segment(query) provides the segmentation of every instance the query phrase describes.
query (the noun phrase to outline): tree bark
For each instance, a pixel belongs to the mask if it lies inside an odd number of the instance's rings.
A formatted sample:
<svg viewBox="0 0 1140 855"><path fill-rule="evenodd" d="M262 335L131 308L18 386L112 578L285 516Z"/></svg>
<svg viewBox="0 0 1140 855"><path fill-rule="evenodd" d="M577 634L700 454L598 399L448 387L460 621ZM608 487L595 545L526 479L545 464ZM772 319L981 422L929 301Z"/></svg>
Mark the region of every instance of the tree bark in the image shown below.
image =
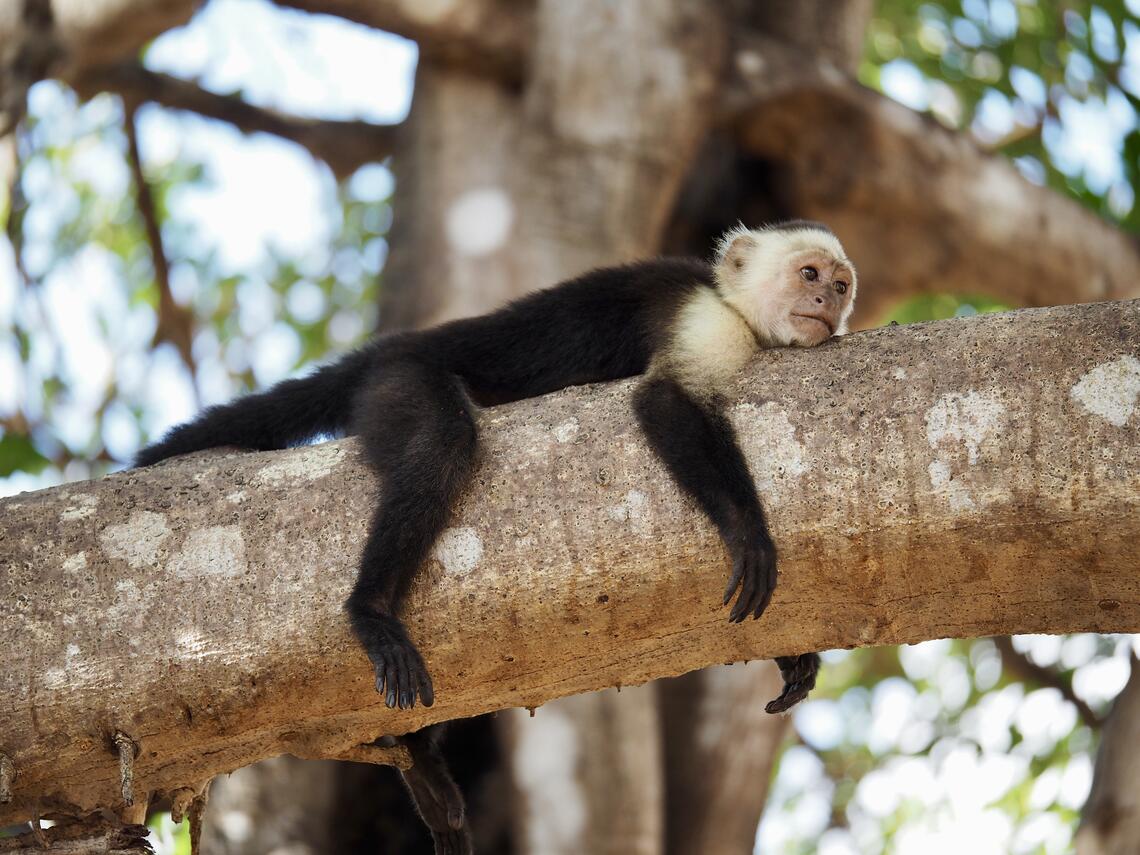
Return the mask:
<svg viewBox="0 0 1140 855"><path fill-rule="evenodd" d="M135 741L134 792L175 789L274 754L338 757L381 734L618 684L631 685L713 664L821 649L1024 632L1140 630L1140 585L1134 571L1140 552L1140 301L1030 311L866 332L814 350L769 350L741 375L730 410L782 549L781 586L762 621L731 627L718 601L726 564L715 533L646 450L629 412L630 383L576 389L488 411L481 416L485 457L470 494L412 592L406 616L437 680L437 706L408 712L385 710L341 613L375 488L351 440L284 452L194 456L151 469L19 496L1 503L0 644L19 653L0 676L0 751L12 761L0 823L46 811L120 806L120 767L111 738L121 732Z"/></svg>

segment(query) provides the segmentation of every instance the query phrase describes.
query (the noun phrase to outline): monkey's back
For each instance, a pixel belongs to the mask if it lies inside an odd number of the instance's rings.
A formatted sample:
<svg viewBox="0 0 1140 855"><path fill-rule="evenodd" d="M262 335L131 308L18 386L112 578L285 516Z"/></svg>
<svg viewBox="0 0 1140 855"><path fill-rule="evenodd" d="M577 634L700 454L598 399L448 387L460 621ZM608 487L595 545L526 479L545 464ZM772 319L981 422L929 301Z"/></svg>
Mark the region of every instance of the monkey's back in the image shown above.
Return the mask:
<svg viewBox="0 0 1140 855"><path fill-rule="evenodd" d="M599 269L519 299L488 315L456 321L401 339L401 346L415 349L417 359L428 359L462 378L477 403L491 405L537 396L572 385L618 379L644 373L652 355L663 342L682 302L697 289L715 285L711 266L695 258L663 258L617 267Z"/></svg>

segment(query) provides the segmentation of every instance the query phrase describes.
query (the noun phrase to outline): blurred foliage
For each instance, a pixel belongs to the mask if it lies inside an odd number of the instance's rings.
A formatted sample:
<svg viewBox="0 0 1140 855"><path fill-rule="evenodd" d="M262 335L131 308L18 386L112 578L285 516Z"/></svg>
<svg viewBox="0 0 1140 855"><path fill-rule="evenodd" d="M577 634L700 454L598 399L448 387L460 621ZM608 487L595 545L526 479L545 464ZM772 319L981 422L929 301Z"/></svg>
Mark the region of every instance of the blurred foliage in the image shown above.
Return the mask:
<svg viewBox="0 0 1140 855"><path fill-rule="evenodd" d="M1003 670L999 653L990 639L936 641L909 647L864 649L828 654L818 688L795 715L797 737L787 747L775 777L759 851L808 854L819 850L824 839L830 852L887 851L914 851L915 836L932 828L947 842L955 839L953 816L964 802L978 801L978 809L1002 816L1008 839L994 841L984 852L1068 852L1087 789L1094 735L1057 690L1022 682ZM1068 681L1107 682L1096 670L1109 662L1119 666L1121 680L1127 673L1128 637L1084 634L1064 637L1015 637L1019 654L1054 670ZM1090 702L1103 717L1118 686L1112 684ZM955 781L971 783L962 766L977 768L972 783L984 793L953 792ZM793 754L795 785L782 782L789 753Z"/></svg>
<svg viewBox="0 0 1140 855"><path fill-rule="evenodd" d="M968 316L983 313L1005 311L1012 307L987 297L976 297L945 294L923 294L908 299L893 307L884 319L884 323L894 323L903 324Z"/></svg>
<svg viewBox="0 0 1140 855"><path fill-rule="evenodd" d="M83 105L60 83L43 82L19 136L20 170L2 198L11 215L5 224L20 282L8 333L0 341L0 359L20 366L22 394L16 406L0 407L0 477L45 472L46 482L97 476L127 461L151 433L154 371L171 363L172 345L154 346L159 300L152 255L129 181L121 104L109 95ZM226 262L179 203L188 193L214 186L210 169L181 149L172 158L144 164L157 205L175 300L194 314L194 376L167 379L197 404L231 396L309 365L366 337L373 326L391 206L373 188L391 185L374 179L336 183L324 166L313 168L325 190L326 210L304 214L324 219L331 239L318 257L297 256L290 247L263 246L260 261L239 269ZM256 377L255 354L271 332L274 352L289 361L269 377ZM75 300L60 296L69 279L103 282ZM76 365L76 326L83 327L85 349L95 351L99 360ZM200 121L166 116L171 122Z"/></svg>
<svg viewBox="0 0 1140 855"><path fill-rule="evenodd" d="M891 72L921 77L926 92L912 92L912 106L927 109L947 126L971 131L982 143L1013 158L1027 177L1044 183L1134 230L1140 227L1140 207L1133 204L1140 181L1140 135L1135 118L1140 107L1140 70L1135 59L1139 3L1110 0L1102 2L1047 2L1043 0L878 0L860 74L866 84L881 88ZM1113 137L1114 162L1087 166L1090 124L1098 124Z"/></svg>
<svg viewBox="0 0 1140 855"><path fill-rule="evenodd" d="M160 812L148 817L147 824L151 830L151 839L157 852L167 855L192 855L189 828L189 821L184 819L181 823L175 824L172 820L169 812Z"/></svg>

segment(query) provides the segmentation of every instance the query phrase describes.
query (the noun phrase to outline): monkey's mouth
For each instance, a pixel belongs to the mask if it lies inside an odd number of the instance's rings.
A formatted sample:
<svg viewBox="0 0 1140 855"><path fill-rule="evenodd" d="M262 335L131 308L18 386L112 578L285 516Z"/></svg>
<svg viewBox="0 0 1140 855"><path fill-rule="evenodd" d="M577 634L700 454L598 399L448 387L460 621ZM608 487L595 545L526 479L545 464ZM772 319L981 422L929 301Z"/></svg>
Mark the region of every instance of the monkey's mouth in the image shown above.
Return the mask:
<svg viewBox="0 0 1140 855"><path fill-rule="evenodd" d="M830 320L822 316L798 313L791 313L795 317L803 318L816 321L823 324L827 329L829 336L834 335L834 327L830 321Z"/></svg>

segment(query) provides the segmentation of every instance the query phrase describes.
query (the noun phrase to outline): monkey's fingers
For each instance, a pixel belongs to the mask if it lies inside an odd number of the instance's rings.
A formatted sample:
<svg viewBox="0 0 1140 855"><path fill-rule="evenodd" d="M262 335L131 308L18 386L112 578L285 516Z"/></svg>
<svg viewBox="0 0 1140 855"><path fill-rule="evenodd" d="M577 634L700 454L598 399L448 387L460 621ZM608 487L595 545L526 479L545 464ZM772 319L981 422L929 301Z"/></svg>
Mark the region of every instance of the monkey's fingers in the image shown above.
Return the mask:
<svg viewBox="0 0 1140 855"><path fill-rule="evenodd" d="M410 709L414 707L416 696L416 689L409 672L409 657L406 650L400 650L395 655L399 685L398 690L398 700L400 709Z"/></svg>
<svg viewBox="0 0 1140 855"><path fill-rule="evenodd" d="M393 708L397 707L399 682L398 677L398 670L393 657L389 655L385 657L382 679L378 668L378 690L385 694L385 703L388 708ZM381 687L381 678L384 682Z"/></svg>
<svg viewBox="0 0 1140 855"><path fill-rule="evenodd" d="M733 571L724 593L722 605L727 606L740 583L744 574L745 560L745 555L739 555L734 559Z"/></svg>
<svg viewBox="0 0 1140 855"><path fill-rule="evenodd" d="M757 580L757 574L753 556L746 556L743 563L746 569L738 598L730 614L730 621L736 623L742 622L751 610L751 605L756 594Z"/></svg>
<svg viewBox="0 0 1140 855"><path fill-rule="evenodd" d="M771 601L777 584L777 573L775 556L769 553L765 557L765 584L761 591L761 595L753 611L752 618L757 620L765 610Z"/></svg>
<svg viewBox="0 0 1140 855"><path fill-rule="evenodd" d="M425 707L431 707L434 702L434 693L432 681L426 669L422 667L418 673L418 682L420 698Z"/></svg>

